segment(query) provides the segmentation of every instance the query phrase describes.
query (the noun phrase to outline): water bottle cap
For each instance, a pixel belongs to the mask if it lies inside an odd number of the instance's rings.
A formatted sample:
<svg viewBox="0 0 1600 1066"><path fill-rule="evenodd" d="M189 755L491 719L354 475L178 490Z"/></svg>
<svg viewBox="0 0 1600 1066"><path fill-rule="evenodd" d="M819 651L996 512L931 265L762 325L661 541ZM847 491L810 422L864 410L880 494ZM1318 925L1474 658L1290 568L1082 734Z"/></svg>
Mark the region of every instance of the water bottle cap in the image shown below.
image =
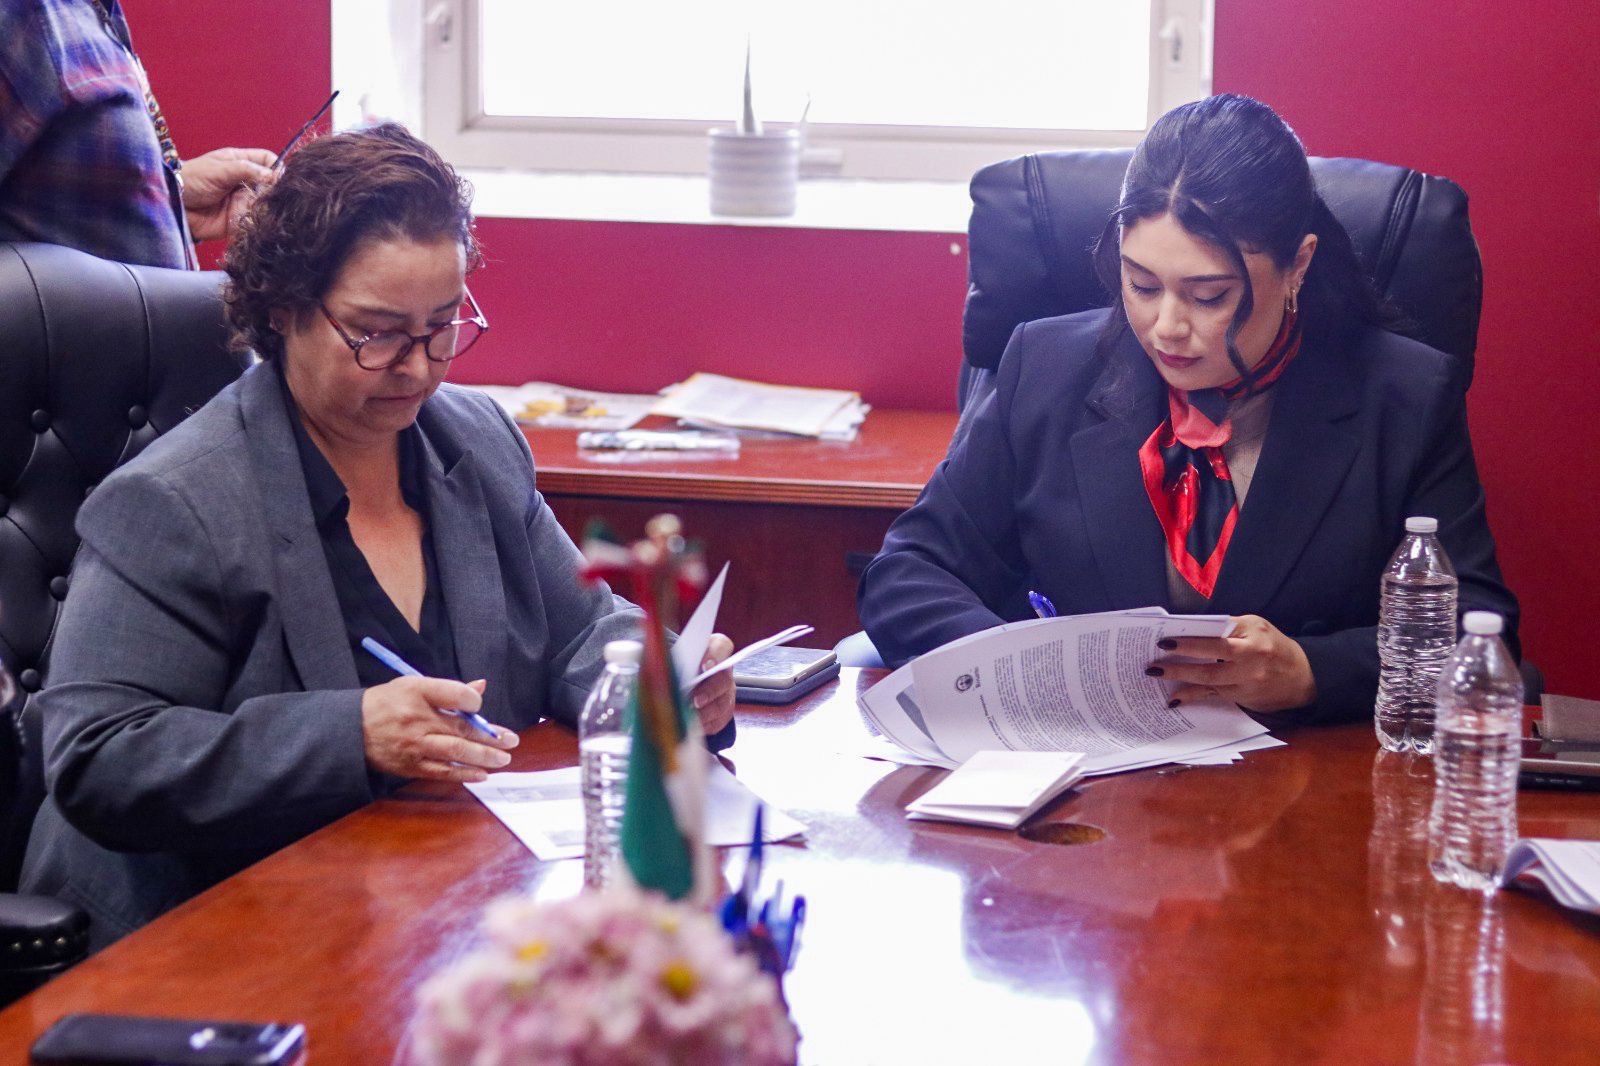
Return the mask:
<svg viewBox="0 0 1600 1066"><path fill-rule="evenodd" d="M604 646L604 659L609 664L639 665L642 658L643 645L639 640L612 640Z"/></svg>
<svg viewBox="0 0 1600 1066"><path fill-rule="evenodd" d="M1502 632L1504 624L1502 616L1496 613L1487 611L1470 611L1463 616L1463 627L1468 634L1488 636L1497 635Z"/></svg>
<svg viewBox="0 0 1600 1066"><path fill-rule="evenodd" d="M1406 531L1410 533L1429 534L1438 532L1438 521L1435 517L1415 516L1406 519L1405 524Z"/></svg>

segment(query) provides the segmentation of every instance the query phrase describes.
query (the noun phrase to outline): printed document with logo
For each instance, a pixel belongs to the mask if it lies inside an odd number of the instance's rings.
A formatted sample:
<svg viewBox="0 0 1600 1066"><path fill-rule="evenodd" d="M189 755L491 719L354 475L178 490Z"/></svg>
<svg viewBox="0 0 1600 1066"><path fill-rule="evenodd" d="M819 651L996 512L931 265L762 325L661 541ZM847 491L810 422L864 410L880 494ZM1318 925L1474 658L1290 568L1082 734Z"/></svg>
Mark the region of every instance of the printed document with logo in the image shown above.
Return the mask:
<svg viewBox="0 0 1600 1066"><path fill-rule="evenodd" d="M1170 637L1221 637L1230 630L1228 617L1170 615L1158 607L1139 610L1033 620L1007 624L961 639L921 656L864 693L859 702L867 725L902 751L890 756L881 742L877 755L905 762L952 767L985 750L1080 752L1085 776L1182 761L1204 764L1233 761L1241 752L1281 744L1235 705L1222 700L1166 706L1176 683L1146 676L1146 667L1158 657L1157 641Z"/></svg>

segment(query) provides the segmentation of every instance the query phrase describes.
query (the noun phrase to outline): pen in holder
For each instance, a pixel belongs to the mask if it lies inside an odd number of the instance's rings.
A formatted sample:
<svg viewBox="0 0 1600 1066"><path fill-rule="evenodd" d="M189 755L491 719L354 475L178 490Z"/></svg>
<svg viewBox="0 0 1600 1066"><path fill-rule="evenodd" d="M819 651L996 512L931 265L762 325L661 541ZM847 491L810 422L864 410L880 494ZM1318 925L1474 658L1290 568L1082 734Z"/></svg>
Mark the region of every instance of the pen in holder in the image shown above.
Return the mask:
<svg viewBox="0 0 1600 1066"><path fill-rule="evenodd" d="M752 101L750 47L747 40L742 113L734 129L714 128L709 131L709 161L710 211L716 215L784 217L795 213L802 133L800 129L764 130L755 113Z"/></svg>

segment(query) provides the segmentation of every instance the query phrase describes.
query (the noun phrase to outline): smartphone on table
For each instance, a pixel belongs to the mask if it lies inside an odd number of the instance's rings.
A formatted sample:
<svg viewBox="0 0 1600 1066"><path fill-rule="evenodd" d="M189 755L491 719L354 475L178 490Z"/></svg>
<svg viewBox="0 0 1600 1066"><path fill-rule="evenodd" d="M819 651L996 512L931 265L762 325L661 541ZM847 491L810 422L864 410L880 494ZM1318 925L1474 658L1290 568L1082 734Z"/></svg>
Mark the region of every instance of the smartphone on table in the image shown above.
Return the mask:
<svg viewBox="0 0 1600 1066"><path fill-rule="evenodd" d="M839 671L836 655L832 650L778 646L767 649L737 663L733 668L737 699L742 702L773 704L789 703L838 675Z"/></svg>
<svg viewBox="0 0 1600 1066"><path fill-rule="evenodd" d="M289 1066L305 1047L305 1026L296 1024L207 1021L105 1014L80 1013L64 1015L32 1045L30 1061L41 1066Z"/></svg>

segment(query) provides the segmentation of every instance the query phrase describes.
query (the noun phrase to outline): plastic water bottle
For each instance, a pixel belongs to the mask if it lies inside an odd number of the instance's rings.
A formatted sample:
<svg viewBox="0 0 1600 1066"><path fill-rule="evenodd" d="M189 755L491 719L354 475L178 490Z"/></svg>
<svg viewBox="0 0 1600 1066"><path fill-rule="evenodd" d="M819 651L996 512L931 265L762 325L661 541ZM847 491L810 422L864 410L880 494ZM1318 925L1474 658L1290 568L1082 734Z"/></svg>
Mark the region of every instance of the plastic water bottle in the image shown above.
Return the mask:
<svg viewBox="0 0 1600 1066"><path fill-rule="evenodd" d="M1429 821L1429 865L1437 880L1483 891L1496 889L1506 855L1516 836L1516 792L1520 755L1522 688L1518 667L1500 637L1504 620L1492 612L1473 611L1464 616L1465 636L1446 664L1439 680L1434 802Z"/></svg>
<svg viewBox="0 0 1600 1066"><path fill-rule="evenodd" d="M1455 645L1458 587L1457 577L1436 536L1437 519L1416 516L1406 520L1407 534L1382 574L1378 644L1381 667L1374 723L1380 745L1392 751L1413 750L1426 753L1433 749L1436 683L1440 670Z"/></svg>
<svg viewBox="0 0 1600 1066"><path fill-rule="evenodd" d="M604 649L605 669L587 699L579 719L580 768L585 837L584 884L591 888L602 888L610 882L619 854L619 833L623 812L631 744L631 706L638 679L642 645L637 640L618 640L607 643Z"/></svg>

